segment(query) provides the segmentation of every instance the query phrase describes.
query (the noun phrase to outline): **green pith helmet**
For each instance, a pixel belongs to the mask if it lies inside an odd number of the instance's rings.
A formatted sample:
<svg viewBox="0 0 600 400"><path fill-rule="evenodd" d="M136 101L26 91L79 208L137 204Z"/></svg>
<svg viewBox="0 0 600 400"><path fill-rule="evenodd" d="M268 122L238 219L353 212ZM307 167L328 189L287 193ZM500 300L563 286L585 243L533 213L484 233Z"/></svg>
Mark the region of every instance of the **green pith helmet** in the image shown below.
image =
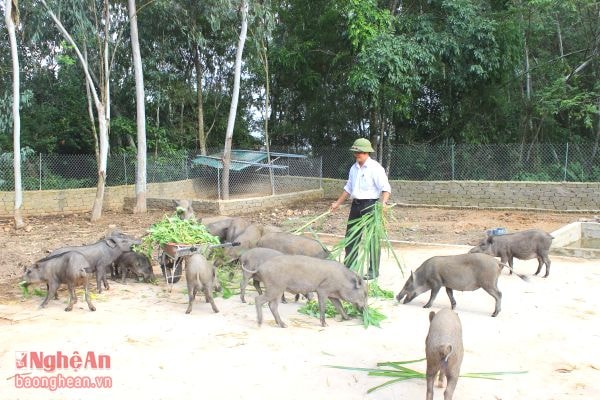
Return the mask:
<svg viewBox="0 0 600 400"><path fill-rule="evenodd" d="M370 153L374 152L374 149L373 149L369 140L365 138L360 138L355 140L351 148L350 147L350 151L355 152L359 152Z"/></svg>

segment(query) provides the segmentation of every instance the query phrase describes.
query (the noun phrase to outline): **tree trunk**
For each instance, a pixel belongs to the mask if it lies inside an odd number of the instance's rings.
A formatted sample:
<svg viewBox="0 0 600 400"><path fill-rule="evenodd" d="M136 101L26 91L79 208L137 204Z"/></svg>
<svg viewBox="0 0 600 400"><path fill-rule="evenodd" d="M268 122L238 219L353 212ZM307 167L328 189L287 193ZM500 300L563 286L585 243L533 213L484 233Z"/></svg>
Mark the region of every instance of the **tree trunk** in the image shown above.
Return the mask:
<svg viewBox="0 0 600 400"><path fill-rule="evenodd" d="M14 198L14 218L15 228L19 229L25 226L22 216L22 201L21 162L20 139L20 114L19 110L20 102L20 86L19 65L16 36L16 26L19 17L17 5L17 1L9 0L5 0L5 22L8 30L11 52L13 75L13 97L12 106L13 128L13 158L14 180L15 193Z"/></svg>
<svg viewBox="0 0 600 400"><path fill-rule="evenodd" d="M269 172L271 187L272 195L275 195L275 186L273 173L273 169L271 163L270 147L268 126L269 120L269 100L270 90L268 58L268 53L266 48L263 48L264 52L264 59L265 81L265 108L264 125L265 143L267 155L267 161L269 165Z"/></svg>
<svg viewBox="0 0 600 400"><path fill-rule="evenodd" d="M203 73L202 66L200 62L200 51L197 45L195 45L194 52L194 60L196 72L197 96L197 114L198 144L202 155L207 155L206 140L204 123L203 102L203 90L202 83Z"/></svg>
<svg viewBox="0 0 600 400"><path fill-rule="evenodd" d="M147 173L146 169L147 153L145 115L145 95L141 54L140 50L137 20L136 4L135 0L128 0L128 8L130 23L133 63L134 65L136 96L136 114L137 136L137 148L136 181L135 187L136 197L136 204L133 210L134 213L143 213L147 212L146 196L147 194Z"/></svg>
<svg viewBox="0 0 600 400"><path fill-rule="evenodd" d="M92 131L94 139L94 148L97 165L99 162L99 143L95 120L93 112L93 101L90 86L86 79L86 95L88 106L88 115L90 119ZM86 65L88 63L87 52L87 47L84 41L83 54Z"/></svg>
<svg viewBox="0 0 600 400"><path fill-rule="evenodd" d="M98 106L98 114L100 115L99 122L100 155L98 167L98 176L96 196L93 205L91 213L91 221L94 222L100 219L102 212L105 188L107 163L108 151L108 143L107 120L105 116L106 111L103 105Z"/></svg>
<svg viewBox="0 0 600 400"><path fill-rule="evenodd" d="M231 105L228 120L223 156L223 173L222 177L223 197L224 200L229 200L229 174L231 159L231 153L232 139L236 116L239 94L242 56L247 32L247 22L248 4L247 0L242 0L240 9L242 18L241 29L236 54L234 73L234 82Z"/></svg>

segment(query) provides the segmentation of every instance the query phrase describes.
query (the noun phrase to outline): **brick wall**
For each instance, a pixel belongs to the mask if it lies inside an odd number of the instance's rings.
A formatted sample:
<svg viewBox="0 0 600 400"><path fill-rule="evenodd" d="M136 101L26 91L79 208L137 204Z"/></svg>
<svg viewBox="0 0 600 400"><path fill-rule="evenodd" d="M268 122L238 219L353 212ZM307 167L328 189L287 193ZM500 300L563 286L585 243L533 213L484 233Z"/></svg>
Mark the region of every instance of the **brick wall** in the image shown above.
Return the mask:
<svg viewBox="0 0 600 400"><path fill-rule="evenodd" d="M600 208L600 183L517 182L511 181L498 182L494 181L390 181L392 188L392 195L391 200L398 203L416 205L462 207L553 210L564 211L589 211L598 212ZM343 189L346 180L323 179L324 198L337 198Z"/></svg>

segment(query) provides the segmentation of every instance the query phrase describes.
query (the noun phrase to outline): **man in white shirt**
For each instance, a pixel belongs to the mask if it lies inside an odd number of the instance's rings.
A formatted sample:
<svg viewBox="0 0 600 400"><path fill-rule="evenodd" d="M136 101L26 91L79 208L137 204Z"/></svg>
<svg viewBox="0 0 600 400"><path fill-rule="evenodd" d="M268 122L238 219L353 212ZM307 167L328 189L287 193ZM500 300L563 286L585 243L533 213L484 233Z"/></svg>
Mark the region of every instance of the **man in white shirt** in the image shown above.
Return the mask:
<svg viewBox="0 0 600 400"><path fill-rule="evenodd" d="M368 139L362 138L356 140L350 149L353 153L356 161L352 166L349 172L349 177L343 192L335 202L331 204L330 210L334 211L350 196L352 201L346 233L347 238L349 234L350 222L355 219L369 212L373 209L373 205L381 198L382 203L386 205L391 192L391 188L387 176L383 167L376 161L370 158L369 154L374 151ZM370 255L371 264L369 267L369 274L364 278L369 279L377 277L379 273L380 247L378 246ZM344 262L347 267L350 267L354 261L355 256L348 256L352 250L356 241L354 241L345 248L346 255Z"/></svg>

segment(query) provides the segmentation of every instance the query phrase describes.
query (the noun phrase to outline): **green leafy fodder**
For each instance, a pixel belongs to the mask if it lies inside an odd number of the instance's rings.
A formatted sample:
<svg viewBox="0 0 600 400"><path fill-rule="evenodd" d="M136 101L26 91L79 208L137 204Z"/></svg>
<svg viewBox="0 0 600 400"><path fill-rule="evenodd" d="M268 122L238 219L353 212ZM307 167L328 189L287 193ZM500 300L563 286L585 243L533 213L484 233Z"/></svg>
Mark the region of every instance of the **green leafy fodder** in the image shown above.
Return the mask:
<svg viewBox="0 0 600 400"><path fill-rule="evenodd" d="M347 315L352 318L357 317L361 317L365 328L369 326L375 326L380 327L380 322L388 318L376 309L369 306L365 307L361 313L354 305L342 301L342 306ZM316 318L320 318L319 302L315 300L310 300L303 306L298 309L298 312ZM325 308L325 318L332 318L339 314L333 304L328 299Z"/></svg>
<svg viewBox="0 0 600 400"><path fill-rule="evenodd" d="M378 201L374 205L370 206L371 210L358 218L349 221L348 226L348 231L346 237L338 242L332 249L332 258L340 259L346 247L353 245L352 249L349 254L346 254L344 261L347 266L361 277L365 274L371 264L379 266L380 262L380 254L382 244L388 252L392 254L400 270L403 271L402 265L389 240L386 227L388 218L393 218L391 211L393 205L386 208ZM377 276L379 271L374 271Z"/></svg>
<svg viewBox="0 0 600 400"><path fill-rule="evenodd" d="M424 361L424 358L415 360L388 362L381 362L377 363L377 368L361 368L338 366L334 366L330 365L331 368L341 369L355 371L363 371L368 373L368 376L384 377L390 379L382 384L369 388L366 393L370 393L374 391L401 381L412 379L425 379L427 374L406 367L405 364L409 364ZM484 372L466 373L459 376L469 378L500 380L502 375L527 373L527 371L507 371L503 372Z"/></svg>
<svg viewBox="0 0 600 400"><path fill-rule="evenodd" d="M160 221L154 224L148 229L147 234L142 239L141 245L134 247L134 250L145 254L150 257L155 247L163 245L167 243L192 244L219 244L219 238L210 234L205 226L193 219L183 220L174 215L172 216L166 216Z"/></svg>

